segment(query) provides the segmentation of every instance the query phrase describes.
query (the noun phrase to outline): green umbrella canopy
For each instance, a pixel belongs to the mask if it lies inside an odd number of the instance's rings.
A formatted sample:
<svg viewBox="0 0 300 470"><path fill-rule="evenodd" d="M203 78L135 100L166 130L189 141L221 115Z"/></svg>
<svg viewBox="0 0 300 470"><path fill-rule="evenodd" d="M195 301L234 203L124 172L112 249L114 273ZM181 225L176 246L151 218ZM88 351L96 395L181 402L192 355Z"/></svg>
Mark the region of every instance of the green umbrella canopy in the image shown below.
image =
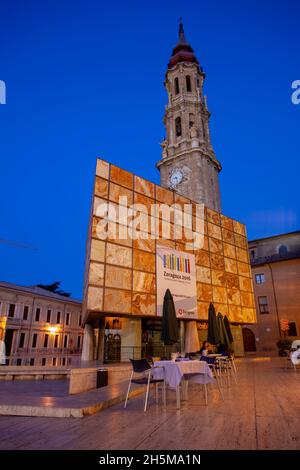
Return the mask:
<svg viewBox="0 0 300 470"><path fill-rule="evenodd" d="M219 312L217 316L217 320L219 327L220 339L220 343L228 347L230 346L230 342L225 327L222 314Z"/></svg>
<svg viewBox="0 0 300 470"><path fill-rule="evenodd" d="M224 319L224 324L227 334L228 338L231 344L234 341L230 326L230 323L227 316L225 314Z"/></svg>
<svg viewBox="0 0 300 470"><path fill-rule="evenodd" d="M163 309L162 327L161 338L165 345L171 345L178 342L179 336L178 321L176 317L176 314L173 297L169 289L167 289L164 296Z"/></svg>
<svg viewBox="0 0 300 470"><path fill-rule="evenodd" d="M219 327L217 321L215 309L213 303L210 303L208 313L208 331L207 340L210 344L215 345L219 344L220 340Z"/></svg>

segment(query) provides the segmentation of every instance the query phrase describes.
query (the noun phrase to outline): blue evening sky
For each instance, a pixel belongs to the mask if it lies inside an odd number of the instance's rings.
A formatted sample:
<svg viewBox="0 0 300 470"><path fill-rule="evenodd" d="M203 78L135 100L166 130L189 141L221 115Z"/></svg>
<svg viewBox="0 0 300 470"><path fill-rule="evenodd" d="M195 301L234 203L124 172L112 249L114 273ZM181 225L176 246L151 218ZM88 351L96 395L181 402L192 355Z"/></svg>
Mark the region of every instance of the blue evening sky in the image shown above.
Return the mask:
<svg viewBox="0 0 300 470"><path fill-rule="evenodd" d="M33 0L0 0L0 79L5 81L7 88L7 104L0 107L0 238L17 242L27 246L21 247L0 243L0 279L26 285L61 280L63 288L72 292L73 296L81 297L84 266L85 244L96 155L157 183L160 177L154 163L160 159L159 143L164 137L163 117L166 95L163 85L164 76L172 48L177 41L178 19L182 15L186 35L207 75L205 86L211 116L211 132L214 149L223 166L220 178L223 212L229 216L245 222L251 239L299 229L300 107L291 103L291 83L300 78L300 1L296 0L151 1Z"/></svg>

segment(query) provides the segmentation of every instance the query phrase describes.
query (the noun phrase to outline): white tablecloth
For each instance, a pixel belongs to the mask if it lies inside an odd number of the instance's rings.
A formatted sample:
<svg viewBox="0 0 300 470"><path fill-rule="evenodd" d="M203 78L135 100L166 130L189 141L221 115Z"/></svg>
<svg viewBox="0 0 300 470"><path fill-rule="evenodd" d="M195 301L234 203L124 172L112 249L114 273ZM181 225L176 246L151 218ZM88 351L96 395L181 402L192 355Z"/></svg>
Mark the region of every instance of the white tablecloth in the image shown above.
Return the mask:
<svg viewBox="0 0 300 470"><path fill-rule="evenodd" d="M190 360L192 361L182 361L178 362L170 361L157 361L153 364L158 369L153 369L153 377L156 379L160 379L165 378L167 384L172 388L176 388L179 384L183 377L194 382L203 384L213 382L214 380L212 372L207 363L204 361Z"/></svg>

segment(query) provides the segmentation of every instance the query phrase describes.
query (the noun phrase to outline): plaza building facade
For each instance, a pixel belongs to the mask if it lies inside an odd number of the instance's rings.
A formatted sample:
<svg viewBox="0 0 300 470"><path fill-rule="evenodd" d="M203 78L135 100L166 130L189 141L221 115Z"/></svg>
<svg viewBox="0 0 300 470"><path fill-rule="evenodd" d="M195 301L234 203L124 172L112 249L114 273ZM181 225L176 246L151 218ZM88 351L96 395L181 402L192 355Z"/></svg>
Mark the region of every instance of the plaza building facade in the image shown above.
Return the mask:
<svg viewBox="0 0 300 470"><path fill-rule="evenodd" d="M82 326L82 306L81 301L60 295L35 286L26 287L0 281L0 339L4 340L6 347L7 364L25 366L59 366L76 365L79 361L81 356L83 331Z"/></svg>
<svg viewBox="0 0 300 470"><path fill-rule="evenodd" d="M244 348L246 352L254 352L266 354L277 354L278 350L276 344L279 339L285 337L292 341L300 338L300 231L249 241L249 248L257 316L257 325L246 325L243 329ZM284 333L281 329L281 320L288 322L289 329Z"/></svg>
<svg viewBox="0 0 300 470"><path fill-rule="evenodd" d="M184 348L185 332L188 320L196 322L200 339L206 339L207 331L208 308L211 302L222 315L227 315L232 325L236 353L243 355L242 325L256 323L256 317L246 229L243 224L222 214L219 181L220 164L216 157L210 140L209 127L210 115L203 90L205 74L184 34L182 22L180 23L178 41L172 52L167 68L165 83L168 97L164 119L166 135L162 143L162 158L156 165L160 173L160 186L101 159L97 159L92 203L87 244L83 308L85 330L82 356L84 360L124 361L134 357L162 355L161 330L161 317L163 290L169 287L174 298L177 316L180 323L180 348ZM183 221L188 222L179 234ZM128 223L127 214L132 217Z"/></svg>

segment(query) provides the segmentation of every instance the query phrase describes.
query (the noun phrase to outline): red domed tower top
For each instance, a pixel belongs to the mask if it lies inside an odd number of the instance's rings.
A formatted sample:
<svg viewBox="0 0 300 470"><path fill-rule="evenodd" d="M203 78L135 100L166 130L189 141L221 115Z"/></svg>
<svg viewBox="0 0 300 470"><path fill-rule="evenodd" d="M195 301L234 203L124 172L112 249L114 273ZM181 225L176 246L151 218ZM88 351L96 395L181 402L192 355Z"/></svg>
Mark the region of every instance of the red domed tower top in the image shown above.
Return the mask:
<svg viewBox="0 0 300 470"><path fill-rule="evenodd" d="M180 17L179 30L179 40L177 44L174 48L168 65L168 69L174 67L177 63L184 62L194 63L200 65L196 57L192 48L187 41L185 37L182 21Z"/></svg>

